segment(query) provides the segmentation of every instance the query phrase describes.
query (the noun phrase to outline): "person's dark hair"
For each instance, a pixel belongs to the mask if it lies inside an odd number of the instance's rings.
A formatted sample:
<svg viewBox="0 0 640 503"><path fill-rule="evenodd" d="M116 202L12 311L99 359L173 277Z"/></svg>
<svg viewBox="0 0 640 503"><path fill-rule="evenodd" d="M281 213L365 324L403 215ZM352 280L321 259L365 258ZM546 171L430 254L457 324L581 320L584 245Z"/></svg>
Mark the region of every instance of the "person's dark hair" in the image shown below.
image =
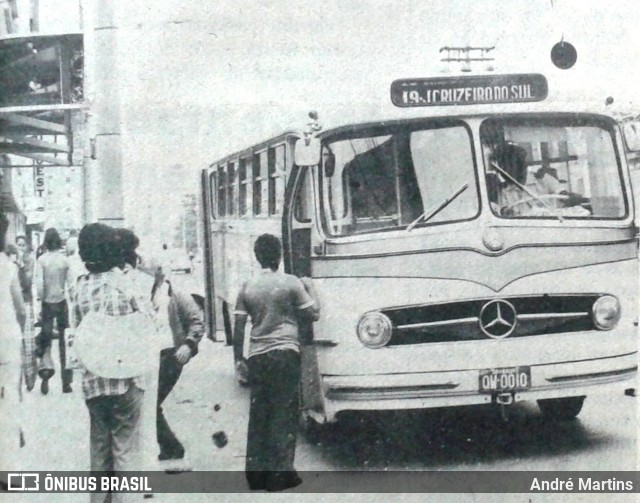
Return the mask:
<svg viewBox="0 0 640 503"><path fill-rule="evenodd" d="M19 251L16 245L9 243L11 244L7 244L5 248L5 252L7 256L14 255L18 256L19 255Z"/></svg>
<svg viewBox="0 0 640 503"><path fill-rule="evenodd" d="M55 228L50 228L45 231L44 244L48 251L54 251L60 249L62 246L62 241L58 232Z"/></svg>
<svg viewBox="0 0 640 503"><path fill-rule="evenodd" d="M0 250L4 250L6 243L6 235L9 225L9 221L5 213L0 210Z"/></svg>
<svg viewBox="0 0 640 503"><path fill-rule="evenodd" d="M115 229L116 237L121 248L124 262L134 267L137 267L138 256L135 250L139 245L139 239L134 232L128 229L120 228Z"/></svg>
<svg viewBox="0 0 640 503"><path fill-rule="evenodd" d="M525 149L516 145L510 144L506 144L497 148L495 152L493 153L492 158L502 169L519 183L523 185L526 183L527 173L527 165L526 161L527 153ZM507 180L507 184L511 184L511 180Z"/></svg>
<svg viewBox="0 0 640 503"><path fill-rule="evenodd" d="M79 255L84 262L87 269L90 273L98 273L107 272L116 267L123 267L124 263L122 251L119 240L116 234L116 230L104 224L98 223L84 225L79 235L78 240Z"/></svg>
<svg viewBox="0 0 640 503"><path fill-rule="evenodd" d="M269 268L275 271L278 269L282 255L280 240L276 236L269 234L263 234L258 237L254 245L254 251L256 258L263 268Z"/></svg>

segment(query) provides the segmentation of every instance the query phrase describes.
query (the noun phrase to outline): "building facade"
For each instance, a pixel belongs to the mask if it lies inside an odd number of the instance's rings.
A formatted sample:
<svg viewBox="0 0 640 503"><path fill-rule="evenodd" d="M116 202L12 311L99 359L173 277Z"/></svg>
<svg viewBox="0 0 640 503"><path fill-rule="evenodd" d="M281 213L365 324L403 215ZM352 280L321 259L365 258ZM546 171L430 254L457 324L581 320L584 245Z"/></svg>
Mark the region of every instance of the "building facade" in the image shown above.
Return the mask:
<svg viewBox="0 0 640 503"><path fill-rule="evenodd" d="M55 227L63 231L80 228L84 220L84 125L85 121L84 86L84 50L82 30L82 5L80 0L0 0L0 152L4 159L5 182L4 207L21 216L22 227L19 232L31 235L33 244L37 244L36 236L48 227Z"/></svg>

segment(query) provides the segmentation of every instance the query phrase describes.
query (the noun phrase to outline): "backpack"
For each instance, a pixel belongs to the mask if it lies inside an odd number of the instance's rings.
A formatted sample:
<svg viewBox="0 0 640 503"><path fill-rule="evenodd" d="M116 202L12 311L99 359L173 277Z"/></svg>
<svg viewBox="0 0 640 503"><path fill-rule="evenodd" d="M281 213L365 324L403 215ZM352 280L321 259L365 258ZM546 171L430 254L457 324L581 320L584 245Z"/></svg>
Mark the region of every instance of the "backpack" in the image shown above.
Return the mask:
<svg viewBox="0 0 640 503"><path fill-rule="evenodd" d="M74 339L74 346L76 354L83 367L98 377L120 379L137 377L146 373L158 355L155 342L156 328L152 318L138 310L126 315L110 315L106 313L106 302L103 302L100 311L91 311L84 316L75 330Z"/></svg>

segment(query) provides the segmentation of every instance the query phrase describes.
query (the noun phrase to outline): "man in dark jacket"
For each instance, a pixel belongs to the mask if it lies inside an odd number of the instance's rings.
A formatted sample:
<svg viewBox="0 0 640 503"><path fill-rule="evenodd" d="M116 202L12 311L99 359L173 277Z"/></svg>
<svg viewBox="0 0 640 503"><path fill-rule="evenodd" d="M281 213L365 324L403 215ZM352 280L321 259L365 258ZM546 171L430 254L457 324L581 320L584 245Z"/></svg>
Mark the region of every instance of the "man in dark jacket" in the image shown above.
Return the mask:
<svg viewBox="0 0 640 503"><path fill-rule="evenodd" d="M183 366L198 353L198 345L204 333L204 324L202 311L192 296L173 288L170 282L166 280L161 265L151 257L141 258L136 251L139 241L134 233L126 229L118 229L117 232L124 255L124 260L131 272L135 270L154 276L151 292L151 302L157 313L159 324L168 324L173 338L173 346L160 351L156 424L157 441L160 448L159 461L183 459L186 451L171 429L163 413L162 404L177 382L182 372Z"/></svg>
<svg viewBox="0 0 640 503"><path fill-rule="evenodd" d="M191 295L179 291L173 288L170 282L162 280L155 283L152 294L152 300L160 314L165 308L168 313L168 321L173 337L174 347L161 350L158 384L157 415L156 421L157 429L157 439L160 449L159 460L163 461L167 460L182 459L185 453L184 448L171 429L163 413L162 404L177 382L181 374L183 367L198 351L198 345L204 333L204 325L202 312Z"/></svg>

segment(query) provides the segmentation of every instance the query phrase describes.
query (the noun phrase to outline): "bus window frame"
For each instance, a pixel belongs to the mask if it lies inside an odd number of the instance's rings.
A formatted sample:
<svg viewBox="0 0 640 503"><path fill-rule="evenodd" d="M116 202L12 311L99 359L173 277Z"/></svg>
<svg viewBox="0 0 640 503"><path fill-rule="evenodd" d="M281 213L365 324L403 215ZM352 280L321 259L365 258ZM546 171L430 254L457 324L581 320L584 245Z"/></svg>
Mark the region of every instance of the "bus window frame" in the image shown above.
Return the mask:
<svg viewBox="0 0 640 503"><path fill-rule="evenodd" d="M283 211L283 202L287 178L287 154L286 143L283 142L269 146L268 151L268 167L267 171L268 179L268 216L275 217L282 215ZM282 151L282 165L280 170L278 164L278 152Z"/></svg>
<svg viewBox="0 0 640 503"><path fill-rule="evenodd" d="M473 125L475 117L469 116L464 118L436 117L396 123L378 124L371 124L325 136L321 140L321 148L325 150L327 144L354 138L364 138L376 136L391 135L401 132L411 133L415 131L443 129L453 127L461 127L467 132L472 163L472 167L475 183L477 207L476 213L468 218L444 221L422 222L416 225L414 230L425 228L462 223L479 219L483 213L484 205L480 183L479 170ZM406 231L407 225L386 228L368 232L334 235L329 232L329 224L327 220L327 212L324 207L324 184L322 164L320 164L318 190L318 205L320 212L320 224L325 242L342 242L361 237L365 238L374 236L383 233Z"/></svg>
<svg viewBox="0 0 640 503"><path fill-rule="evenodd" d="M274 174L276 174L276 154L274 146L270 146L267 150L267 167L266 171L267 183L267 216L274 216L277 214L276 207L276 187Z"/></svg>
<svg viewBox="0 0 640 503"><path fill-rule="evenodd" d="M237 217L238 206L237 203L237 193L236 189L237 183L237 159L227 161L226 166L226 184L225 191L227 198L226 215L231 218Z"/></svg>
<svg viewBox="0 0 640 503"><path fill-rule="evenodd" d="M219 164L216 170L217 175L216 180L217 193L216 204L216 208L217 214L219 218L225 218L228 216L227 205L227 197L226 180L227 182L226 174L226 163L223 164L225 165ZM221 177L225 177L222 182ZM225 211L220 211L222 207Z"/></svg>
<svg viewBox="0 0 640 503"><path fill-rule="evenodd" d="M618 125L615 120L606 116L585 113L577 114L552 113L550 114L536 114L510 115L487 117L481 120L478 129L479 136L483 126L487 121L498 120L503 124L509 124L515 127L533 125L552 127L599 127L610 135L617 166L617 172L619 177L621 193L625 211L623 215L618 217L572 216L562 215L563 219L575 221L624 221L630 217L630 202L627 195L629 190L622 166L618 140L624 141ZM491 214L496 218L508 221L539 220L549 221L558 220L557 215L507 216L498 215L490 208ZM488 173L484 151L485 147L480 136L480 140L484 168L483 175Z"/></svg>
<svg viewBox="0 0 640 503"><path fill-rule="evenodd" d="M249 215L247 202L251 199L248 195L250 192L252 197L252 190L250 190L251 182L249 174L251 167L251 161L249 157L244 157L240 156L238 160L238 218L245 218Z"/></svg>
<svg viewBox="0 0 640 503"><path fill-rule="evenodd" d="M264 205L263 196L263 189L262 168L261 156L260 155L261 151L253 151L251 164L252 168L252 174L251 178L252 184L252 205L251 218L256 218L262 216L262 209ZM260 190L256 188L259 183Z"/></svg>
<svg viewBox="0 0 640 503"><path fill-rule="evenodd" d="M261 202L260 214L255 216L261 218L269 218L269 174L268 170L269 156L269 145L263 149L256 151L260 159Z"/></svg>

